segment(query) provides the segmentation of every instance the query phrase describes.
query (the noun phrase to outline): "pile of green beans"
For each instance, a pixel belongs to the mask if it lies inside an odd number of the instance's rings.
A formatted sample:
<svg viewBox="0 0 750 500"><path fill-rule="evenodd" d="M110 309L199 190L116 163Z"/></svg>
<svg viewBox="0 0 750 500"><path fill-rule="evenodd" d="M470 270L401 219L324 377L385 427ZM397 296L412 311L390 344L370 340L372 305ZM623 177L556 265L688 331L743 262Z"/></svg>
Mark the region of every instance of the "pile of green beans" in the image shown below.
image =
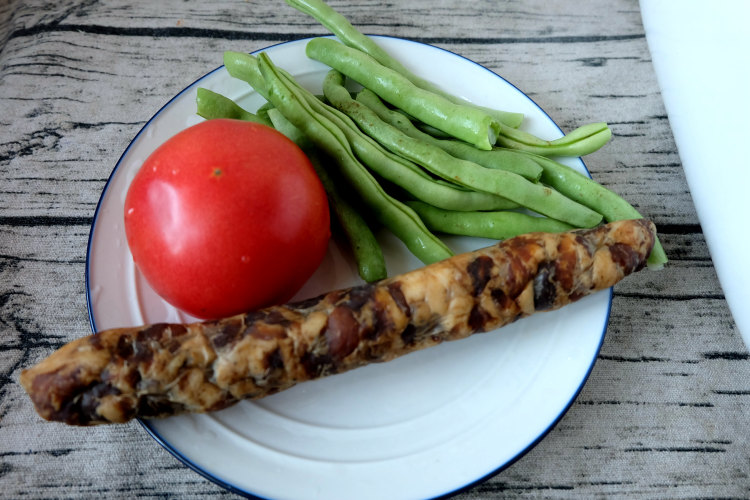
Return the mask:
<svg viewBox="0 0 750 500"><path fill-rule="evenodd" d="M334 218L350 246L362 278L370 283L387 276L384 258L373 231L373 224L384 227L398 237L413 254L426 264L448 258L453 252L433 233L441 233L500 239L534 231L554 232L599 225L603 221L642 217L635 208L619 196L551 156L582 156L601 148L612 136L606 123L586 124L561 138L547 141L519 129L524 116L520 113L484 108L450 95L413 74L321 0L285 0L288 4L315 18L340 39L314 38L307 43L306 55L331 67L323 83L323 96L313 95L263 53L257 56L227 50L223 59L229 75L246 82L268 101L255 113L249 112L230 99L206 89L197 89L197 113L206 119L225 118L253 121L274 127L298 144L310 159L326 191ZM648 264L658 268L668 261L658 239Z"/></svg>
<svg viewBox="0 0 750 500"><path fill-rule="evenodd" d="M337 108L351 117L364 132L393 152L416 163L444 179L477 191L500 195L538 213L581 227L591 227L603 220L601 215L586 207L541 184L531 182L516 174L500 169L488 169L469 161L454 157L438 147L409 136L379 119L377 114L359 102L351 98L349 91L343 86L343 76L333 69L325 79L323 87L325 97Z"/></svg>
<svg viewBox="0 0 750 500"><path fill-rule="evenodd" d="M360 199L370 208L372 214L386 227L402 240L408 249L424 263L438 262L452 255L451 250L439 239L429 232L415 212L407 206L389 195L357 158L352 150L344 132L328 117L314 109L314 103L319 102L315 96L289 81L280 69L273 65L269 57L262 53L258 58L260 70L266 82L269 101L294 125L306 135L320 148L337 162L340 172Z"/></svg>

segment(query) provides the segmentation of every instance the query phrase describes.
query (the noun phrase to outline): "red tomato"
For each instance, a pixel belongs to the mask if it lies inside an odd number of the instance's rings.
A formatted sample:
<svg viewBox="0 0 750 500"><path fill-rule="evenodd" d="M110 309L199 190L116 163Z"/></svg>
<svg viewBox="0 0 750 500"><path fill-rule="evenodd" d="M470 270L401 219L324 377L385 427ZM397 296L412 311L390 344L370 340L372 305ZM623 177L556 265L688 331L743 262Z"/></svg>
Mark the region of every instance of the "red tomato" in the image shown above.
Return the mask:
<svg viewBox="0 0 750 500"><path fill-rule="evenodd" d="M153 289L165 300L181 310L200 318L219 318L286 301L296 293L318 267L325 253L330 235L329 214L326 194L307 157L293 142L272 128L253 123L234 120L217 119L202 122L179 133L160 146L145 162L134 178L125 200L125 232L135 263Z"/></svg>

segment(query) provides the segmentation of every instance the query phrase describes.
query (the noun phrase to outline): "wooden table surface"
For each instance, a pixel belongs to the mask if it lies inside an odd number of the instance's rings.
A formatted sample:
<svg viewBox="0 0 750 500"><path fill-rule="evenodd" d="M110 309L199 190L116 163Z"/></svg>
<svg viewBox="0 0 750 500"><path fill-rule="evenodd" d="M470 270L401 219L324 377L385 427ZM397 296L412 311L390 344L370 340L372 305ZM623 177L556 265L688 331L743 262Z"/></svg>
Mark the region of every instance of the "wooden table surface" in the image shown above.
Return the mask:
<svg viewBox="0 0 750 500"><path fill-rule="evenodd" d="M547 497L750 498L750 358L727 308L691 199L652 66L637 1L441 0L330 2L364 32L413 39L453 51L494 70L528 94L566 131L588 122L607 121L615 134L610 144L585 159L594 179L625 197L658 226L671 263L661 272L643 272L616 286L608 330L594 369L575 403L544 440L507 469L459 494L456 498ZM0 496L10 498L185 498L234 496L181 464L151 438L139 424L81 429L41 421L17 382L20 371L67 341L89 333L84 276L89 230L100 194L118 158L145 122L175 94L220 64L223 50L251 51L284 41L328 32L280 0L159 1L91 0L6 0L0 3L0 444Z"/></svg>

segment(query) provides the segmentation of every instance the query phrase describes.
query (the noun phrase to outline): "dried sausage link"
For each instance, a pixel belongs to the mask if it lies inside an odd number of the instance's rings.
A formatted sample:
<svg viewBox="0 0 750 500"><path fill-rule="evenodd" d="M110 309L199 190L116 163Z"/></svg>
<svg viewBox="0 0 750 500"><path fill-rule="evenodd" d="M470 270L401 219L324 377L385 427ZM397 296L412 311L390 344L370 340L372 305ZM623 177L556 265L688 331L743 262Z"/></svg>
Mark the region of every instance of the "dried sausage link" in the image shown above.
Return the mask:
<svg viewBox="0 0 750 500"><path fill-rule="evenodd" d="M591 293L610 287L627 275L643 268L657 238L653 224L642 219L615 222L592 229L558 233L529 233L477 251L461 254L434 264L372 284L334 291L305 301L277 306L220 320L189 324L162 324L107 330L69 343L21 375L21 381L42 418L74 425L118 423L137 418L163 417L185 412L205 412L224 408L244 399L261 398L304 381L343 372L374 362L381 362L434 345L500 327L539 311L554 310Z"/></svg>

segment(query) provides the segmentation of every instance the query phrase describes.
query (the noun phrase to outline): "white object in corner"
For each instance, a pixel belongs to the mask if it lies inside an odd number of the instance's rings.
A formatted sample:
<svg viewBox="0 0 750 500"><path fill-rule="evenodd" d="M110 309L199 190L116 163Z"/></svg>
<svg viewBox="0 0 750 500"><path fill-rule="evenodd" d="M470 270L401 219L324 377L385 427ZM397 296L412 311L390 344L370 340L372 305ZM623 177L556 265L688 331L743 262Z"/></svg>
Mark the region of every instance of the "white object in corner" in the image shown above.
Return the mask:
<svg viewBox="0 0 750 500"><path fill-rule="evenodd" d="M712 259L733 317L746 345L750 349L750 259L747 254L750 243L747 215L750 211L750 163L746 148L750 133L750 33L746 25L750 17L750 2L743 0L723 0L709 3L697 0L641 0L640 4L644 27L654 66L680 157Z"/></svg>

